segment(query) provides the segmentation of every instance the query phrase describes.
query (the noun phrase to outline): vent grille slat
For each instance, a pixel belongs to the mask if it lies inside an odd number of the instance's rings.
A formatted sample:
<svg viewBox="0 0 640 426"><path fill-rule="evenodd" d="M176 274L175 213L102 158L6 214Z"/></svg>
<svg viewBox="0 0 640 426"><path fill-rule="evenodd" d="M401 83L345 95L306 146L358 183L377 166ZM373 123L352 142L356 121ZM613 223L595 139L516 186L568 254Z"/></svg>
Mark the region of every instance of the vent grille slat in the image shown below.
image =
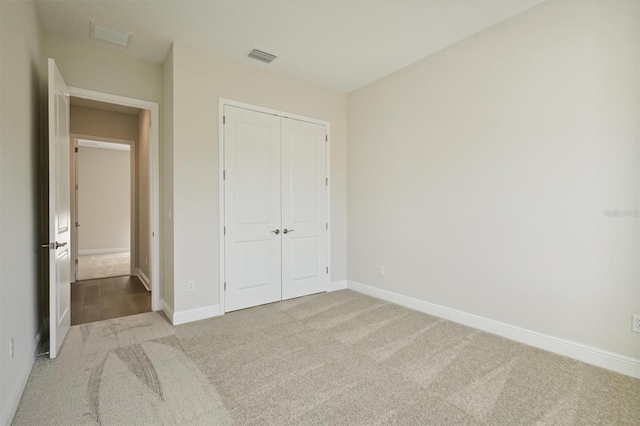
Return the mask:
<svg viewBox="0 0 640 426"><path fill-rule="evenodd" d="M265 63L270 63L277 58L276 56L266 52L257 49L253 49L248 55L248 57L252 58Z"/></svg>

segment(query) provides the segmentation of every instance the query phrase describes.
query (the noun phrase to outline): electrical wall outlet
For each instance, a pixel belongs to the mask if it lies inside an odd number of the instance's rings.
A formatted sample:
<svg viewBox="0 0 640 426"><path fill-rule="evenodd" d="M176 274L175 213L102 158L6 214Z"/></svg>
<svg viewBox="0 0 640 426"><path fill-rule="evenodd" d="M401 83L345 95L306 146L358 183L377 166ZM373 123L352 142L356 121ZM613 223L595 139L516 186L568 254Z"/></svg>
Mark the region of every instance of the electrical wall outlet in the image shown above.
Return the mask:
<svg viewBox="0 0 640 426"><path fill-rule="evenodd" d="M640 314L634 314L632 317L633 322L632 323L632 331L640 333Z"/></svg>
<svg viewBox="0 0 640 426"><path fill-rule="evenodd" d="M195 289L196 284L195 280L188 280L188 291L194 291Z"/></svg>
<svg viewBox="0 0 640 426"><path fill-rule="evenodd" d="M384 276L385 274L384 266L380 265L378 268L378 273L380 276Z"/></svg>
<svg viewBox="0 0 640 426"><path fill-rule="evenodd" d="M11 337L10 342L10 360L13 360L15 356L15 350L14 339L15 338Z"/></svg>

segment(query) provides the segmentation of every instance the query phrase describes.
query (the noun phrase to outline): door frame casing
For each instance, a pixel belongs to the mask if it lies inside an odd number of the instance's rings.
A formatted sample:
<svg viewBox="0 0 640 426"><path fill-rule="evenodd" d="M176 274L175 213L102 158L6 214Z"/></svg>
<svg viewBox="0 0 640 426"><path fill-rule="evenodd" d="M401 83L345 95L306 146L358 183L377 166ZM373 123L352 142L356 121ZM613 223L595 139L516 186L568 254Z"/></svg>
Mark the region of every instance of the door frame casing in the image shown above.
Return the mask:
<svg viewBox="0 0 640 426"><path fill-rule="evenodd" d="M329 272L327 279L329 284L332 270L331 265L331 183L332 185L330 162L330 145L331 143L330 122L300 115L269 108L232 100L220 97L219 102L218 115L219 121L218 125L219 129L218 143L219 147L219 164L218 177L219 187L218 191L219 195L219 269L220 273L219 280L220 295L219 308L219 315L224 315L226 311L224 281L225 283L225 241L224 237L225 217L225 208L224 171L224 107L230 106L291 119L322 125L326 127L327 137L326 145L327 149L326 166L328 180L327 187L327 214L326 219L328 224L327 241L327 265Z"/></svg>
<svg viewBox="0 0 640 426"><path fill-rule="evenodd" d="M160 263L160 193L159 184L160 180L159 147L160 128L159 117L159 103L96 91L69 86L70 95L74 97L149 110L151 114L150 145L151 156L150 161L151 201L150 205L151 215L151 231L150 240L152 269L150 278L152 295L152 311L162 310L160 295L161 284Z"/></svg>

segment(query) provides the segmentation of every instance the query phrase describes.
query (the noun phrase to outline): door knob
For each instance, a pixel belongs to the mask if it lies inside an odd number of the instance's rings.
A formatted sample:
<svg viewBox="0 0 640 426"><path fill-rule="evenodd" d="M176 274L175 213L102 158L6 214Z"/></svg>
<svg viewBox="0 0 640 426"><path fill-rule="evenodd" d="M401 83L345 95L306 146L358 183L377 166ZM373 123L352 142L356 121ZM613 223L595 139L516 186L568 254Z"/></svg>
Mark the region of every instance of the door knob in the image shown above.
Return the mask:
<svg viewBox="0 0 640 426"><path fill-rule="evenodd" d="M280 230L278 229L276 229L272 231L271 232L276 234L277 236L280 232Z"/></svg>
<svg viewBox="0 0 640 426"><path fill-rule="evenodd" d="M285 228L283 231L284 234L291 233L289 232L294 232L294 230L292 229L289 230Z"/></svg>
<svg viewBox="0 0 640 426"><path fill-rule="evenodd" d="M67 246L68 243L67 242L61 243L57 242L53 242L55 243L43 244L41 247L45 248L56 249L58 248Z"/></svg>

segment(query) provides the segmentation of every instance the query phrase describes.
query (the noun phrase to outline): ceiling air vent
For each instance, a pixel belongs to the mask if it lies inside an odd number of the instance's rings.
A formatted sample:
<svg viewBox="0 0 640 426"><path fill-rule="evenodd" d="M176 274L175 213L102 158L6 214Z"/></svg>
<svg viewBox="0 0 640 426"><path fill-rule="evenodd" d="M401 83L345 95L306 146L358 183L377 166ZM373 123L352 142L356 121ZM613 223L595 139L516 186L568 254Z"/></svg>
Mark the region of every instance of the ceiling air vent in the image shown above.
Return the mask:
<svg viewBox="0 0 640 426"><path fill-rule="evenodd" d="M99 40L125 47L130 47L133 39L133 34L109 27L94 22L90 22L90 38Z"/></svg>
<svg viewBox="0 0 640 426"><path fill-rule="evenodd" d="M257 49L253 49L248 55L248 57L252 58L265 63L270 63L277 58L276 56L263 51Z"/></svg>

